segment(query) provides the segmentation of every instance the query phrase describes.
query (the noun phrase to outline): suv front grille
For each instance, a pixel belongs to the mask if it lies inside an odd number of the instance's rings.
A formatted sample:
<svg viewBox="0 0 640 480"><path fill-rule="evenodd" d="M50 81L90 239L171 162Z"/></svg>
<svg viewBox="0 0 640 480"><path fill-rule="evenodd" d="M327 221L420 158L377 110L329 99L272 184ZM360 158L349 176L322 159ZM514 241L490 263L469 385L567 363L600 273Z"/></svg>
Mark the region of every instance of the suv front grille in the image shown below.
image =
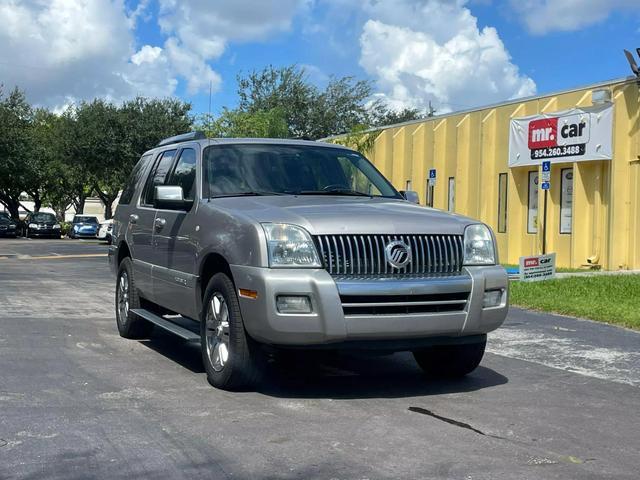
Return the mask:
<svg viewBox="0 0 640 480"><path fill-rule="evenodd" d="M396 235L353 235L316 235L314 239L325 269L332 275L340 276L395 275L414 275L458 273L462 270L463 256L463 237L459 235L426 235L422 234ZM411 261L405 266L401 268L396 268L390 265L386 258L385 247L392 241L402 241L411 249Z"/></svg>
<svg viewBox="0 0 640 480"><path fill-rule="evenodd" d="M469 292L455 292L457 293L410 295L340 295L344 315L389 315L442 312L459 312L464 310L468 300Z"/></svg>

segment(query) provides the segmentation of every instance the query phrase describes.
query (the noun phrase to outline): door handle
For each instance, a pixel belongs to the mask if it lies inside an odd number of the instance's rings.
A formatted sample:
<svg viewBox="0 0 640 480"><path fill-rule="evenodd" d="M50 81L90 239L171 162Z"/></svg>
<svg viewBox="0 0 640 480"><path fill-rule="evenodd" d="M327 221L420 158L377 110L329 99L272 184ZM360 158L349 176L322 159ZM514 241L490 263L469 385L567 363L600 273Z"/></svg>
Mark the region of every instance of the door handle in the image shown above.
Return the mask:
<svg viewBox="0 0 640 480"><path fill-rule="evenodd" d="M140 217L136 214L132 214L129 216L129 220L131 224L136 224L139 218Z"/></svg>
<svg viewBox="0 0 640 480"><path fill-rule="evenodd" d="M155 225L156 229L160 230L161 229L166 225L166 220L163 218L156 218L154 224L155 222Z"/></svg>

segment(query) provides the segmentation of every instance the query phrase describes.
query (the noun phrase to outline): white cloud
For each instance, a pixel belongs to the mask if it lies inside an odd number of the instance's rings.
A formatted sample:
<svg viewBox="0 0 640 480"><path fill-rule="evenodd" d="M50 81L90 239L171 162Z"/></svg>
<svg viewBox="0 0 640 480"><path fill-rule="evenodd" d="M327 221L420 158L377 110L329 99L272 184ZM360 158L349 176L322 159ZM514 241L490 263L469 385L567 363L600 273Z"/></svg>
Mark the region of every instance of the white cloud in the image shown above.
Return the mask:
<svg viewBox="0 0 640 480"><path fill-rule="evenodd" d="M634 9L636 13L640 4L637 0L516 0L511 0L512 6L521 16L530 31L535 34L543 34L553 31L574 31L606 19L614 10Z"/></svg>
<svg viewBox="0 0 640 480"><path fill-rule="evenodd" d="M177 73L187 80L187 88L190 93L208 89L210 84L217 90L222 81L219 75L211 69L207 62L218 59L224 52L228 42L241 42L262 40L273 34L289 30L294 17L306 5L308 0L291 0L269 1L247 0L228 0L218 1L213 9L209 0L160 0L160 12L158 22L163 32L169 37L165 44L165 49L169 58Z"/></svg>
<svg viewBox="0 0 640 480"><path fill-rule="evenodd" d="M183 32L189 31L198 33L201 38L209 38L213 35L230 40L238 41L261 40L272 34L289 30L294 16L310 4L310 0L217 0L214 7L210 0L160 0L160 24L165 32L170 33L176 32L181 39L185 41Z"/></svg>
<svg viewBox="0 0 640 480"><path fill-rule="evenodd" d="M173 94L177 83L161 53L154 49L144 47L135 54L133 49L134 41L130 18L126 13L123 0L32 0L28 1L5 0L0 6L0 43L3 47L0 51L0 63L2 67L2 81L7 89L16 85L25 90L31 100L38 104L57 107L82 99L90 99L97 96L117 100L151 92L159 97ZM139 8L134 14L140 15Z"/></svg>
<svg viewBox="0 0 640 480"><path fill-rule="evenodd" d="M475 106L534 94L536 87L532 79L520 73L513 63L496 30L490 26L478 30L477 20L465 6L466 1L424 0L391 0L383 2L368 0L363 6L370 18L365 22L360 39L361 51L360 65L377 81L380 92L377 97L385 100L392 106L398 108L407 106L426 109L430 99L441 113L470 106Z"/></svg>
<svg viewBox="0 0 640 480"><path fill-rule="evenodd" d="M184 79L189 93L208 91L210 83L217 90L222 80L209 63L220 58L229 42L263 40L274 34L289 30L294 17L312 0L218 0L214 8L208 0L160 0L160 15L157 21L164 35L163 44L136 46L136 23L141 19L150 21L149 0L141 0L129 10L124 0L0 0L0 57L1 81L7 89L17 85L26 91L30 100L38 104L59 108L73 101L102 97L117 101L140 94L147 96L167 96L175 94L180 79Z"/></svg>

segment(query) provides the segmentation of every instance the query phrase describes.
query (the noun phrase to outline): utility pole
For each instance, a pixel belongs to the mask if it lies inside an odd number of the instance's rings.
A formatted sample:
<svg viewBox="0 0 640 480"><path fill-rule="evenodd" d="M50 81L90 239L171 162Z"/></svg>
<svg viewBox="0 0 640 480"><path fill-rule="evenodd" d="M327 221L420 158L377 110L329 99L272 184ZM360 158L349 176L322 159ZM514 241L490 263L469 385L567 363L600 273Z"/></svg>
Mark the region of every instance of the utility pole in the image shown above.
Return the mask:
<svg viewBox="0 0 640 480"><path fill-rule="evenodd" d="M432 117L436 114L435 113L437 110L433 108L432 103L433 102L429 101L429 105L427 115L427 117Z"/></svg>

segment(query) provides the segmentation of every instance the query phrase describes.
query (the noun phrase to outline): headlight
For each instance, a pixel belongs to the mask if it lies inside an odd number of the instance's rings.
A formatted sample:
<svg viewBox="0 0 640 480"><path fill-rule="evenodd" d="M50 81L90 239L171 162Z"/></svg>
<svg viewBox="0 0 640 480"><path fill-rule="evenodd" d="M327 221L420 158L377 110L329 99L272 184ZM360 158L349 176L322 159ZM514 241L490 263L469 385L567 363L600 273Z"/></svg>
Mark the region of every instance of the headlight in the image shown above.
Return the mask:
<svg viewBox="0 0 640 480"><path fill-rule="evenodd" d="M302 228L298 226L287 224L280 224L264 223L262 225L266 235L267 241L267 247L270 267L278 268L287 267L321 267L321 263L315 246L308 232Z"/></svg>
<svg viewBox="0 0 640 480"><path fill-rule="evenodd" d="M464 265L492 265L496 263L495 247L490 229L486 225L480 224L474 224L466 227L464 234Z"/></svg>
<svg viewBox="0 0 640 480"><path fill-rule="evenodd" d="M10 224L8 228L11 229L15 229L16 227L16 225L14 224Z"/></svg>
<svg viewBox="0 0 640 480"><path fill-rule="evenodd" d="M56 224L52 227L55 229L59 229L61 228L60 224Z"/></svg>
<svg viewBox="0 0 640 480"><path fill-rule="evenodd" d="M30 228L35 228L33 229L37 228L37 224L33 223L31 223L27 226Z"/></svg>

